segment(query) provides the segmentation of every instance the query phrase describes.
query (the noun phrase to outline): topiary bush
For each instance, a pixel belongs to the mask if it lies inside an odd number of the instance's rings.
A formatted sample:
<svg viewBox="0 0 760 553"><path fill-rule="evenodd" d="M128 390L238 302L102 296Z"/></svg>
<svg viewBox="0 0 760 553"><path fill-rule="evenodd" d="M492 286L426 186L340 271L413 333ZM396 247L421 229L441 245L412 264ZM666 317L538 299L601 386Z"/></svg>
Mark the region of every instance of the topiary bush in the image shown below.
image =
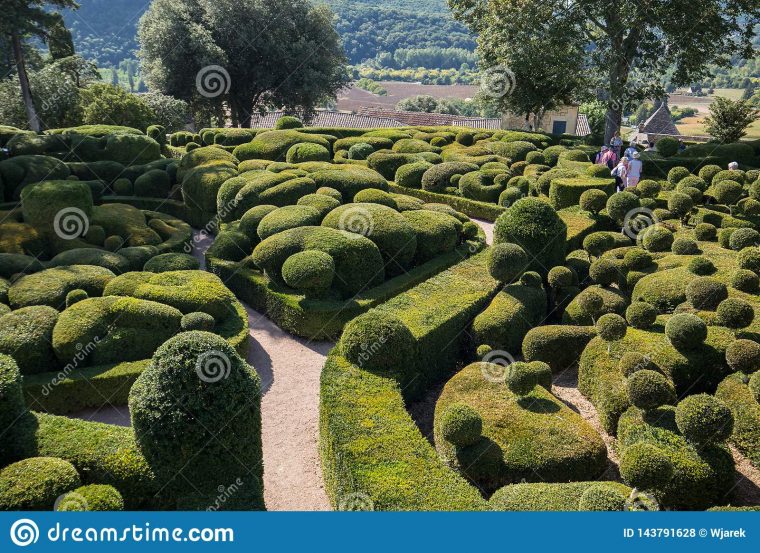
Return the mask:
<svg viewBox="0 0 760 553"><path fill-rule="evenodd" d="M197 258L189 254L172 252L158 255L146 262L143 268L144 271L158 273L182 270L198 270L200 267L200 263Z"/></svg>
<svg viewBox="0 0 760 553"><path fill-rule="evenodd" d="M753 322L755 315L753 307L749 302L738 298L728 298L721 302L716 309L716 322L720 325L736 330L747 327Z"/></svg>
<svg viewBox="0 0 760 553"><path fill-rule="evenodd" d="M195 494L214 497L225 475L234 474L244 475L250 483L251 494L249 508L264 509L260 481L263 473L262 460L260 403L261 399L260 380L256 373L223 338L207 332L192 331L179 334L162 345L155 353L149 365L137 379L129 393L129 404L136 443L155 475L166 489L180 495L189 495L186 482L192 481ZM182 447L177 447L177 437L181 437Z"/></svg>
<svg viewBox="0 0 760 553"><path fill-rule="evenodd" d="M760 244L760 232L754 229L748 228L737 228L731 235L729 241L729 245L732 250L739 251L745 248L757 246Z"/></svg>
<svg viewBox="0 0 760 553"><path fill-rule="evenodd" d="M635 301L630 304L626 310L626 319L629 325L633 328L645 330L651 328L655 323L657 316L657 309L652 305L646 302L640 301Z"/></svg>
<svg viewBox="0 0 760 553"><path fill-rule="evenodd" d="M541 386L550 391L552 383L552 373L549 365L540 361L535 361L531 362L514 362L507 367L506 376L506 383L510 391L519 396L523 396L527 395L537 386Z"/></svg>
<svg viewBox="0 0 760 553"><path fill-rule="evenodd" d="M661 225L655 225L646 229L643 233L639 235L642 244L645 249L651 252L663 252L671 250L674 239L674 234L668 229Z"/></svg>
<svg viewBox="0 0 760 553"><path fill-rule="evenodd" d="M408 327L399 319L392 315L378 310L371 310L347 323L342 336L340 345L343 356L356 365L367 370L384 374L393 374L398 371L404 373L403 369L413 363L416 347L415 339ZM415 377L414 375L406 374L404 380Z"/></svg>
<svg viewBox="0 0 760 553"><path fill-rule="evenodd" d="M752 271L760 275L760 249L756 248L745 248L739 252L737 259L740 268Z"/></svg>
<svg viewBox="0 0 760 553"><path fill-rule="evenodd" d="M589 276L593 282L602 286L609 286L618 281L619 275L618 269L615 263L607 259L602 258L595 261L589 266Z"/></svg>
<svg viewBox="0 0 760 553"><path fill-rule="evenodd" d="M285 115L280 117L275 124L274 129L278 130L302 128L303 124L298 118L289 115Z"/></svg>
<svg viewBox="0 0 760 553"><path fill-rule="evenodd" d="M697 309L704 310L715 310L721 302L728 297L728 289L724 283L712 277L704 277L695 278L687 286L685 292L687 300Z"/></svg>
<svg viewBox="0 0 760 553"><path fill-rule="evenodd" d="M112 485L96 484L89 484L75 489L59 497L55 504L55 510L65 512L102 511L120 511L124 510L124 500L121 494Z"/></svg>
<svg viewBox="0 0 760 553"><path fill-rule="evenodd" d="M645 412L653 410L663 405L675 403L676 399L675 389L670 380L660 373L649 369L644 369L635 372L628 377L626 383L628 398L631 404Z"/></svg>
<svg viewBox="0 0 760 553"><path fill-rule="evenodd" d="M728 364L733 370L742 372L748 375L760 369L760 345L753 340L743 339L738 339L730 343L726 349L726 360Z"/></svg>
<svg viewBox="0 0 760 553"><path fill-rule="evenodd" d="M52 510L57 498L63 494L77 488L81 485L79 474L71 463L62 459L50 457L31 457L11 464L0 470L0 510L7 511Z"/></svg>
<svg viewBox="0 0 760 553"><path fill-rule="evenodd" d="M53 338L53 332L59 318L59 312L48 306L29 306L12 311L0 317L0 352L12 356L15 360L22 374L33 374L49 371L56 368L57 362L52 346Z"/></svg>
<svg viewBox="0 0 760 553"><path fill-rule="evenodd" d="M308 296L318 296L326 291L330 287L335 276L335 265L332 257L327 253L316 250L308 250L291 255L282 266L282 275L285 282L290 287L303 292Z"/></svg>
<svg viewBox="0 0 760 553"><path fill-rule="evenodd" d="M706 258L701 256L699 256L690 260L687 266L688 270L695 275L706 276L713 274L717 270L713 262Z"/></svg>
<svg viewBox="0 0 760 553"><path fill-rule="evenodd" d="M512 242L523 248L531 260L527 270L533 270L545 275L551 267L563 264L566 246L567 226L552 207L537 198L522 198L497 218L494 228L494 244Z"/></svg>
<svg viewBox="0 0 760 553"><path fill-rule="evenodd" d="M453 403L444 410L439 423L441 435L445 440L450 442L458 447L465 447L473 445L481 439L482 431L482 418L476 410L469 406L463 403Z"/></svg>
<svg viewBox="0 0 760 553"><path fill-rule="evenodd" d="M694 203L691 197L686 194L678 192L673 192L668 199L668 210L675 216L684 221L686 220L694 207Z"/></svg>
<svg viewBox="0 0 760 553"><path fill-rule="evenodd" d="M608 346L608 353L611 346L611 343L620 340L625 336L627 329L627 323L621 316L613 313L609 313L601 316L596 322L596 329L599 336L602 340L610 343Z"/></svg>
<svg viewBox="0 0 760 553"><path fill-rule="evenodd" d="M621 458L619 467L621 476L626 483L637 489L646 490L659 489L666 485L673 476L674 468L667 454L660 448L652 444L644 442L638 442L625 449Z"/></svg>
<svg viewBox="0 0 760 553"><path fill-rule="evenodd" d="M619 491L607 487L603 485L593 485L584 491L578 503L578 509L581 511L624 511L626 506L627 497Z"/></svg>
<svg viewBox="0 0 760 553"><path fill-rule="evenodd" d="M580 197L579 204L581 209L596 215L604 209L608 200L608 196L604 191L596 189L591 189L583 192Z"/></svg>
<svg viewBox="0 0 760 553"><path fill-rule="evenodd" d="M679 147L679 142L676 138L670 137L662 137L657 140L655 145L657 152L664 157L670 157L678 153Z"/></svg>
<svg viewBox="0 0 760 553"><path fill-rule="evenodd" d="M651 370L656 371L657 367L649 357L638 352L628 351L623 354L618 363L618 370L624 377L628 378L636 372L643 370Z"/></svg>
<svg viewBox="0 0 760 553"><path fill-rule="evenodd" d="M679 350L692 350L701 346L704 342L707 336L707 326L701 318L691 313L680 313L672 316L665 325L665 334L673 346Z"/></svg>
<svg viewBox="0 0 760 553"><path fill-rule="evenodd" d="M529 259L523 248L515 244L509 243L502 243L500 244L495 244L489 249L488 260L488 270L492 277L505 284L509 284L521 276L525 271L529 265Z"/></svg>
<svg viewBox="0 0 760 553"><path fill-rule="evenodd" d="M585 237L583 241L583 249L587 251L590 256L597 257L601 256L604 253L615 247L615 240L609 233L603 232L594 232Z"/></svg>
<svg viewBox="0 0 760 553"><path fill-rule="evenodd" d="M684 167L680 166L677 166L670 169L668 173L667 178L668 182L674 185L678 184L684 179L692 175L691 174L690 171Z"/></svg>
<svg viewBox="0 0 760 553"><path fill-rule="evenodd" d="M640 200L636 195L630 192L619 192L610 196L606 205L607 211L609 215L619 226L623 226L626 218L633 210L640 207Z"/></svg>
<svg viewBox="0 0 760 553"><path fill-rule="evenodd" d="M632 248L627 250L623 258L623 265L627 270L639 271L651 267L654 261L653 256L647 251L640 248Z"/></svg>
<svg viewBox="0 0 760 553"><path fill-rule="evenodd" d="M675 420L678 428L688 441L698 446L705 446L709 444L720 443L728 439L732 432L734 424L734 419L730 409L720 400L708 394L696 394L686 398L677 405L675 412Z"/></svg>
<svg viewBox="0 0 760 553"><path fill-rule="evenodd" d="M212 332L215 326L215 319L207 313L203 312L191 312L182 316L180 323L181 329L184 331L190 331L195 330Z"/></svg>
<svg viewBox="0 0 760 553"><path fill-rule="evenodd" d="M737 290L751 294L757 293L760 288L760 277L754 272L744 269L738 269L731 275L731 286Z"/></svg>
<svg viewBox="0 0 760 553"><path fill-rule="evenodd" d="M675 239L671 247L672 252L677 255L694 255L700 253L700 251L697 242L689 238L682 237Z"/></svg>

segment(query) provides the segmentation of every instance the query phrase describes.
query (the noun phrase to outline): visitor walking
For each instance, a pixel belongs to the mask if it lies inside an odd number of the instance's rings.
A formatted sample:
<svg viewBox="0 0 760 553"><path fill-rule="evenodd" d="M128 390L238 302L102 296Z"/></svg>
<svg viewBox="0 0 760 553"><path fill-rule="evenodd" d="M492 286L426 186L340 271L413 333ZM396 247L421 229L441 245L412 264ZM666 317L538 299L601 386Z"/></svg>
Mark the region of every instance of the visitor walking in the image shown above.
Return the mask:
<svg viewBox="0 0 760 553"><path fill-rule="evenodd" d="M620 160L617 166L611 171L611 175L615 178L616 186L616 191L620 192L625 189L627 184L628 166L629 162L628 158L624 157L620 159Z"/></svg>
<svg viewBox="0 0 760 553"><path fill-rule="evenodd" d="M628 163L627 170L626 188L635 188L639 183L641 176L643 165L639 158L641 153L637 152L633 154L633 159Z"/></svg>
<svg viewBox="0 0 760 553"><path fill-rule="evenodd" d="M594 160L594 163L602 165L606 163L603 159L606 154L607 154L608 148L605 144L603 147L602 145L600 152L597 153Z"/></svg>
<svg viewBox="0 0 760 553"><path fill-rule="evenodd" d="M629 161L633 159L633 154L637 152L638 151L636 147L636 142L632 140L628 148L625 150L624 155Z"/></svg>
<svg viewBox="0 0 760 553"><path fill-rule="evenodd" d="M738 162L733 161L728 164L728 170L738 170L739 168L739 166Z"/></svg>

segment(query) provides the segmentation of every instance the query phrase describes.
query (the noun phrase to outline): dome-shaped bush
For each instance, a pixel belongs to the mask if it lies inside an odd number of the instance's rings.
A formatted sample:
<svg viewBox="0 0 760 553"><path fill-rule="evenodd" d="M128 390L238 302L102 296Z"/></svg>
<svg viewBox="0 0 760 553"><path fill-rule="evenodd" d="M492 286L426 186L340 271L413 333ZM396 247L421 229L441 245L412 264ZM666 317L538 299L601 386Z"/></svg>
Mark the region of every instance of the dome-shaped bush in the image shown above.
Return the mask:
<svg viewBox="0 0 760 553"><path fill-rule="evenodd" d="M753 340L743 339L739 339L730 343L726 349L726 360L728 364L733 370L742 372L746 374L750 374L760 369L760 345Z"/></svg>
<svg viewBox="0 0 760 553"><path fill-rule="evenodd" d="M756 401L760 404L760 371L756 371L752 376L749 381L748 386Z"/></svg>
<svg viewBox="0 0 760 553"><path fill-rule="evenodd" d="M662 449L652 444L644 442L638 442L626 448L623 453L620 463L620 472L623 479L627 484L641 490L649 490L661 488L671 480L674 470L673 465L668 456Z"/></svg>
<svg viewBox="0 0 760 553"><path fill-rule="evenodd" d="M656 198L659 194L662 188L659 182L649 179L645 179L640 181L638 185L633 190L638 194L640 198L645 199L652 199Z"/></svg>
<svg viewBox="0 0 760 553"><path fill-rule="evenodd" d="M687 177L691 176L690 171L684 167L678 166L670 169L667 176L667 181L675 185L679 183Z"/></svg>
<svg viewBox="0 0 760 553"><path fill-rule="evenodd" d="M32 457L11 464L0 470L0 510L7 511L35 510L48 511L53 509L56 499L63 494L81 486L79 474L71 463L62 459L51 457Z"/></svg>
<svg viewBox="0 0 760 553"><path fill-rule="evenodd" d="M488 269L491 276L500 282L508 284L519 278L529 265L529 259L522 247L512 243L496 243L489 249L488 260Z"/></svg>
<svg viewBox="0 0 760 553"><path fill-rule="evenodd" d="M326 186L322 186L317 189L315 193L317 194L324 195L331 197L341 202L342 200L342 196L341 192L334 188Z"/></svg>
<svg viewBox="0 0 760 553"><path fill-rule="evenodd" d="M717 229L714 225L707 223L700 223L696 225L694 230L696 239L700 241L712 241L716 240L717 236Z"/></svg>
<svg viewBox="0 0 760 553"><path fill-rule="evenodd" d="M306 250L292 255L285 261L282 267L282 277L286 284L292 288L304 292L308 295L317 295L329 288L335 276L335 265L332 256L327 253L316 250Z"/></svg>
<svg viewBox="0 0 760 553"><path fill-rule="evenodd" d="M760 249L753 247L747 248L740 251L737 257L738 264L740 268L755 272L756 274L760 274Z"/></svg>
<svg viewBox="0 0 760 553"><path fill-rule="evenodd" d="M752 305L747 301L737 298L727 298L718 305L716 312L716 322L720 325L733 329L739 329L744 328L750 325L754 319L755 314Z"/></svg>
<svg viewBox="0 0 760 553"><path fill-rule="evenodd" d="M711 275L717 270L714 264L708 259L704 257L700 256L690 259L688 266L688 270L693 274L704 276Z"/></svg>
<svg viewBox="0 0 760 553"><path fill-rule="evenodd" d="M446 407L440 419L440 429L442 438L458 447L465 447L473 445L480 440L482 431L482 419L478 412L467 404L461 403L455 403Z"/></svg>
<svg viewBox="0 0 760 553"><path fill-rule="evenodd" d="M382 190L371 188L370 188L359 191L353 198L354 203L374 203L386 206L396 210L397 208L397 204L394 198L389 193Z"/></svg>
<svg viewBox="0 0 760 553"><path fill-rule="evenodd" d="M635 301L630 304L626 310L626 319L628 323L632 328L641 329L650 329L655 322L657 317L657 309L652 305L646 302L640 301Z"/></svg>
<svg viewBox="0 0 760 553"><path fill-rule="evenodd" d="M638 352L630 351L623 354L618 363L618 369L622 375L626 378L641 370L650 370L654 371L656 367L650 358Z"/></svg>
<svg viewBox="0 0 760 553"><path fill-rule="evenodd" d="M633 373L628 378L626 383L629 401L633 405L643 411L648 411L659 407L666 404L673 404L676 400L676 396L674 387L670 380L660 373L649 369L644 369Z"/></svg>
<svg viewBox="0 0 760 553"><path fill-rule="evenodd" d="M706 165L700 168L698 175L704 180L708 183L712 183L712 178L723 170L719 165L709 164L711 165Z"/></svg>
<svg viewBox="0 0 760 553"><path fill-rule="evenodd" d="M531 260L528 269L544 274L552 267L563 264L565 255L567 229L566 225L551 206L536 198L522 198L498 217L494 226L494 243L515 243L523 248Z"/></svg>
<svg viewBox="0 0 760 553"><path fill-rule="evenodd" d="M330 161L330 153L328 149L320 144L310 143L300 143L294 145L289 148L286 154L286 162L295 164L299 163L319 161Z"/></svg>
<svg viewBox="0 0 760 553"><path fill-rule="evenodd" d="M464 146L471 146L474 142L474 135L470 132L464 131L460 131L455 138L456 142Z"/></svg>
<svg viewBox="0 0 760 553"><path fill-rule="evenodd" d="M258 237L262 240L286 230L299 227L319 225L322 220L320 213L317 209L310 206L300 205L288 205L290 206L280 207L264 216L259 223L257 230Z"/></svg>
<svg viewBox="0 0 760 553"><path fill-rule="evenodd" d="M760 244L760 232L750 228L738 228L730 235L729 244L730 248L736 251L742 250L745 248L757 246Z"/></svg>
<svg viewBox="0 0 760 553"><path fill-rule="evenodd" d="M620 340L625 336L627 329L627 324L624 318L619 315L613 313L609 313L601 316L597 321L595 326L598 334L603 340L610 342Z"/></svg>
<svg viewBox="0 0 760 553"><path fill-rule="evenodd" d="M738 269L733 274L731 278L731 286L737 290L751 294L756 294L760 288L760 277L754 272L744 269Z"/></svg>
<svg viewBox="0 0 760 553"><path fill-rule="evenodd" d="M576 301L578 302L578 306L582 314L595 319L604 307L604 300L600 294L592 290L587 290L577 296Z"/></svg>
<svg viewBox="0 0 760 553"><path fill-rule="evenodd" d="M552 375L550 366L544 362L538 361L531 362L515 362L509 365L507 369L506 382L509 389L516 395L523 396L527 395L538 385L539 385L551 391L552 379Z"/></svg>
<svg viewBox="0 0 760 553"><path fill-rule="evenodd" d="M687 176L678 183L677 190L682 191L687 188L697 188L700 192L704 192L708 187L708 183L702 178L698 176Z"/></svg>
<svg viewBox="0 0 760 553"><path fill-rule="evenodd" d="M699 317L690 313L675 314L666 322L665 333L673 346L677 349L683 349L687 350L697 348L703 344L707 336L707 324Z"/></svg>
<svg viewBox="0 0 760 553"><path fill-rule="evenodd" d="M564 288L574 286L576 278L574 272L569 268L565 266L556 266L549 271L547 279L549 286L554 289Z"/></svg>
<svg viewBox="0 0 760 553"><path fill-rule="evenodd" d="M681 255L694 255L700 252L698 245L696 241L689 238L682 237L675 239L671 247L672 254Z"/></svg>
<svg viewBox="0 0 760 553"><path fill-rule="evenodd" d="M591 189L583 192L580 197L579 202L580 208L585 211L591 212L593 214L597 214L605 208L608 199L608 195L604 191L596 189Z"/></svg>
<svg viewBox="0 0 760 553"><path fill-rule="evenodd" d="M720 204L731 205L735 204L740 198L743 192L743 188L741 184L732 180L724 180L712 184L712 194L717 202Z"/></svg>
<svg viewBox="0 0 760 553"><path fill-rule="evenodd" d="M76 303L83 300L87 299L89 297L88 293L84 290L80 289L70 290L66 296L66 303L65 301L66 308L70 307Z"/></svg>
<svg viewBox="0 0 760 553"><path fill-rule="evenodd" d="M348 322L341 338L341 349L344 356L357 366L373 371L388 373L409 365L416 352L416 341L411 332L402 321L392 315L374 309Z"/></svg>
<svg viewBox="0 0 760 553"><path fill-rule="evenodd" d="M720 303L728 297L728 291L726 285L722 282L712 277L705 276L697 278L691 281L686 288L685 292L687 300L697 309L702 310L715 310Z"/></svg>
<svg viewBox="0 0 760 553"><path fill-rule="evenodd" d="M510 207L519 200L526 196L519 188L513 186L509 186L499 195L498 204L503 207Z"/></svg>
<svg viewBox="0 0 760 553"><path fill-rule="evenodd" d="M730 409L720 400L708 394L698 394L687 397L676 406L675 419L677 427L688 441L700 446L715 443L721 443L728 439L732 432L734 423L734 419Z"/></svg>
<svg viewBox="0 0 760 553"><path fill-rule="evenodd" d="M91 484L78 488L59 497L55 504L55 510L64 512L101 511L119 511L124 510L124 501L121 494L113 486L100 484Z"/></svg>
<svg viewBox="0 0 760 553"><path fill-rule="evenodd" d="M303 123L297 118L293 116L286 115L280 117L276 122L274 128L276 130L295 129L303 127Z"/></svg>
<svg viewBox="0 0 760 553"><path fill-rule="evenodd" d="M630 192L618 192L609 197L606 206L609 215L618 225L622 226L629 213L640 206L640 201L637 195Z"/></svg>
<svg viewBox="0 0 760 553"><path fill-rule="evenodd" d="M602 286L608 286L617 282L619 274L616 264L610 260L602 258L595 261L589 266L589 275L593 282Z"/></svg>
<svg viewBox="0 0 760 553"><path fill-rule="evenodd" d="M367 143L356 143L349 147L348 154L348 158L352 160L366 160L368 156L374 152L374 147Z"/></svg>
<svg viewBox="0 0 760 553"><path fill-rule="evenodd" d="M129 405L136 442L152 471L166 489L182 494L188 494L187 482L193 482L193 489L205 494L216 493L220 474L262 475L262 458L260 402L261 394L259 376L222 337L206 332L192 331L181 333L165 342L155 353L149 365L138 377L129 394ZM255 507L263 508L263 497L258 497Z"/></svg>
<svg viewBox="0 0 760 553"><path fill-rule="evenodd" d="M611 234L606 232L594 232L585 237L583 241L583 249L587 251L591 256L598 257L615 246L615 241Z"/></svg>
<svg viewBox="0 0 760 553"><path fill-rule="evenodd" d="M422 178L424 173L433 165L425 161L419 161L402 165L396 170L395 177L395 181L398 186L402 186L408 188L421 188L422 184Z"/></svg>
<svg viewBox="0 0 760 553"><path fill-rule="evenodd" d="M579 511L624 511L627 498L619 491L603 485L592 485L584 491L579 500L578 507Z"/></svg>
<svg viewBox="0 0 760 553"><path fill-rule="evenodd" d="M648 227L643 233L642 244L645 249L651 252L665 252L670 250L674 241L674 236L672 232L663 226L659 225Z"/></svg>
<svg viewBox="0 0 760 553"><path fill-rule="evenodd" d="M154 256L143 265L143 271L158 273L183 270L197 270L201 267L198 259L191 255L184 253L178 253L172 252Z"/></svg>
<svg viewBox="0 0 760 553"><path fill-rule="evenodd" d="M691 212L693 205L693 200L689 195L678 192L673 192L668 199L668 209L675 216L682 219Z"/></svg>
<svg viewBox="0 0 760 553"><path fill-rule="evenodd" d="M690 197L693 205L695 205L703 202L703 193L698 189L694 187L679 187L678 193L684 194Z"/></svg>
<svg viewBox="0 0 760 553"><path fill-rule="evenodd" d="M718 234L718 242L721 247L726 249L730 249L730 238L733 232L737 229L733 227L723 228L719 229Z"/></svg>
<svg viewBox="0 0 760 553"><path fill-rule="evenodd" d="M214 329L215 323L214 317L207 313L198 311L184 314L180 322L180 326L183 331L190 331L194 330L211 332Z"/></svg>
<svg viewBox="0 0 760 553"><path fill-rule="evenodd" d="M675 138L666 136L658 139L655 146L658 153L664 157L670 157L678 153L679 145L679 141Z"/></svg>
<svg viewBox="0 0 760 553"><path fill-rule="evenodd" d="M541 275L534 271L526 271L520 278L520 283L525 286L533 288L541 288L543 284L542 280Z"/></svg>
<svg viewBox="0 0 760 553"><path fill-rule="evenodd" d="M647 251L640 248L631 248L624 254L623 263L624 267L630 270L645 270L653 264L653 256Z"/></svg>

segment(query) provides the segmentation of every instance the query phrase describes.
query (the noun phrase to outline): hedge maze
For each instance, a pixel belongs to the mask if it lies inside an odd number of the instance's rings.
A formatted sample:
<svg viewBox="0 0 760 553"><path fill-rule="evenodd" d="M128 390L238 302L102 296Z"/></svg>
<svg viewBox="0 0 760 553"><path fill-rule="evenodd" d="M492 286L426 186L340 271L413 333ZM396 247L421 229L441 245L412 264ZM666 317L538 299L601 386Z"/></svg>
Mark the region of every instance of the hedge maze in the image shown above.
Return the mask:
<svg viewBox="0 0 760 553"><path fill-rule="evenodd" d="M745 459L760 469L760 212L760 144L694 145L681 152L642 153L644 179L634 188L618 193L608 170L588 161L596 149L571 136L445 127L374 129L307 128L295 117L283 117L273 129L211 129L167 135L159 125L143 130L100 125L33 133L0 126L0 144L11 153L0 168L0 510L264 509L260 377L246 361L250 339L246 304L290 334L308 340L336 340L321 372L319 442L325 486L334 509L346 508L346 498L360 496L362 507L380 510L693 510L759 507L737 490L737 465ZM130 405L131 427L90 422L66 415L113 405ZM556 382L576 381L588 406L583 413ZM488 245L484 227L493 222L493 243ZM729 161L739 161L740 170L724 170ZM235 493L218 494L233 481Z"/></svg>

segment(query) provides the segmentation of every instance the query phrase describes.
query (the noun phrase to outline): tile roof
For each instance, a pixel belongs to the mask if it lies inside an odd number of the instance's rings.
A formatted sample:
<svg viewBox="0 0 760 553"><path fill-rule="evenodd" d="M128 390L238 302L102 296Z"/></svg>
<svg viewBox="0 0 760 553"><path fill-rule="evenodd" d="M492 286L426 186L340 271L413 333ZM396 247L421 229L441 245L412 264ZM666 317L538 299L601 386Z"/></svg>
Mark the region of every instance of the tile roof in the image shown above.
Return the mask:
<svg viewBox="0 0 760 553"><path fill-rule="evenodd" d="M336 111L318 110L314 118L309 122L309 126L318 127L361 128L387 128L404 126L400 121L385 117L374 117L362 115L357 115L352 113ZM252 119L252 128L273 128L277 120L287 113L280 111L266 113L262 115L254 115Z"/></svg>

